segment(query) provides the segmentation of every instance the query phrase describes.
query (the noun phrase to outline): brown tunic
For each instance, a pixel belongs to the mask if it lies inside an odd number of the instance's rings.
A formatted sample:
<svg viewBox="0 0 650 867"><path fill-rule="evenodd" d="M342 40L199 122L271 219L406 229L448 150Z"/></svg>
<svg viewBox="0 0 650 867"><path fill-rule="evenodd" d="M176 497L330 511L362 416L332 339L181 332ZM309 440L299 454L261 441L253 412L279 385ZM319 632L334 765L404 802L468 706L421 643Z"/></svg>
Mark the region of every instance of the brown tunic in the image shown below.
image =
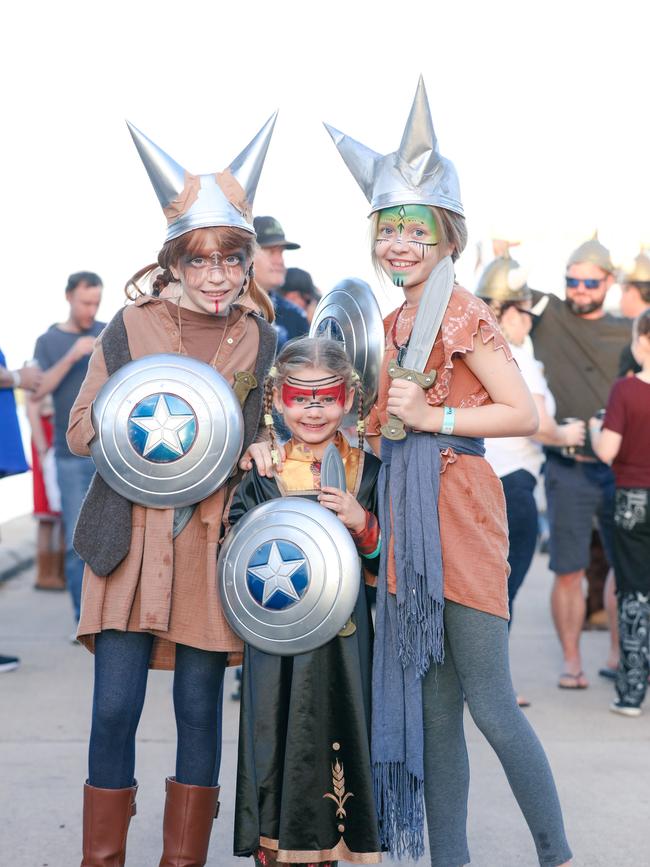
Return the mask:
<svg viewBox="0 0 650 867"><path fill-rule="evenodd" d="M508 566L508 530L502 484L487 461L481 457L459 454L450 449L443 452L438 509L444 578L444 597L457 603L509 619L507 588ZM511 359L511 353L494 317L486 304L463 288L455 286L426 369L437 371L435 384L426 394L431 405L445 404L455 408L480 406L492 403L488 394L463 359L464 354L472 350L477 336L486 344L491 341L495 350L500 349ZM381 372L378 400L367 421L367 435L380 435L380 427L387 419L386 405L390 380L387 373L388 362L398 356L391 333L398 311L393 311L384 321L386 335L385 354ZM410 334L415 319L416 307L403 310L396 324L395 343L402 346ZM392 543L389 548L388 589L396 593L396 574Z"/></svg>
<svg viewBox="0 0 650 867"><path fill-rule="evenodd" d="M93 651L95 634L105 629L151 632L155 637L150 668L174 669L175 642L211 651L242 652L242 642L231 630L222 611L216 580L216 565L224 505L231 487L238 480L234 477L223 487L200 503L189 522L176 539L172 539L173 509L157 510L134 505L132 511L132 542L128 555L107 578L99 577L86 564L82 594L82 609L78 632L79 641ZM178 309L168 302L146 295L124 310L124 321L132 359L160 352L179 353L208 361L232 384L235 372L253 371L258 353L259 333L248 309L234 308L226 320ZM92 401L108 376L99 336L90 362L88 372L70 416L68 443L74 454L88 455L90 443L95 434L91 419ZM178 311L182 316L179 330Z"/></svg>

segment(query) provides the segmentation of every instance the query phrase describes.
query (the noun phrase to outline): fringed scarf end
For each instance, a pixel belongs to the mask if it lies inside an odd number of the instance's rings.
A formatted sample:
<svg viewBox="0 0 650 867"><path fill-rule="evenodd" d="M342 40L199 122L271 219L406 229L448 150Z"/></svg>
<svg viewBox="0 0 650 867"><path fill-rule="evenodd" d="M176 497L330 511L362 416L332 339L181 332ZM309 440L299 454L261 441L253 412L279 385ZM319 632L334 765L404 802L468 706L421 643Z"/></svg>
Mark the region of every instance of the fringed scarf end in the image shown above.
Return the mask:
<svg viewBox="0 0 650 867"><path fill-rule="evenodd" d="M404 762L393 761L373 764L373 784L376 804L379 820L380 843L388 848L391 855L400 859L405 855L415 860L423 856L424 852L424 780L418 778L407 770Z"/></svg>
<svg viewBox="0 0 650 867"><path fill-rule="evenodd" d="M443 620L444 602L434 599L427 591L427 583L424 575L416 574L413 586L406 593L404 600L398 599L397 608L398 655L404 669L411 663L414 663L418 677L425 677L432 661L440 665L444 660L444 624Z"/></svg>

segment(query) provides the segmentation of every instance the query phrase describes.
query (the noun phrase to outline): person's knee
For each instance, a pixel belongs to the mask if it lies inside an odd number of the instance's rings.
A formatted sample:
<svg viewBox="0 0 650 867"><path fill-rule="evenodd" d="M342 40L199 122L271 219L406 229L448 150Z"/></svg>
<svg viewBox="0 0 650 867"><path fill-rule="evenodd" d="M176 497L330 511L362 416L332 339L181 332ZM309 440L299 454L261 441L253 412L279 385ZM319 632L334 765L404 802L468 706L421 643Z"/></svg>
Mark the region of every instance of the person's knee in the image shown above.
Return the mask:
<svg viewBox="0 0 650 867"><path fill-rule="evenodd" d="M132 697L118 690L102 691L95 695L92 720L93 735L107 738L113 741L120 740L127 736L133 726L133 704Z"/></svg>
<svg viewBox="0 0 650 867"><path fill-rule="evenodd" d="M584 570L580 570L571 572L556 574L555 579L556 586L565 589L578 589L582 590L582 581L584 577Z"/></svg>

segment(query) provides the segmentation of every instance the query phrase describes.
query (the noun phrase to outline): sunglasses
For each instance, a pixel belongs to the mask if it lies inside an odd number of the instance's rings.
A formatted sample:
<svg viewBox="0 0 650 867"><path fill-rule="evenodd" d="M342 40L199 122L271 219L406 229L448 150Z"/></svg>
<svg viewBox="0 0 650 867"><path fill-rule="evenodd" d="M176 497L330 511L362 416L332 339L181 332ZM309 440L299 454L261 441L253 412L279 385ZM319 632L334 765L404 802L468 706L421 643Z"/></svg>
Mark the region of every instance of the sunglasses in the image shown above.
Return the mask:
<svg viewBox="0 0 650 867"><path fill-rule="evenodd" d="M604 278L598 279L594 278L586 279L582 279L570 277L566 277L566 287L572 289L577 289L582 283L587 290L594 290L599 288Z"/></svg>

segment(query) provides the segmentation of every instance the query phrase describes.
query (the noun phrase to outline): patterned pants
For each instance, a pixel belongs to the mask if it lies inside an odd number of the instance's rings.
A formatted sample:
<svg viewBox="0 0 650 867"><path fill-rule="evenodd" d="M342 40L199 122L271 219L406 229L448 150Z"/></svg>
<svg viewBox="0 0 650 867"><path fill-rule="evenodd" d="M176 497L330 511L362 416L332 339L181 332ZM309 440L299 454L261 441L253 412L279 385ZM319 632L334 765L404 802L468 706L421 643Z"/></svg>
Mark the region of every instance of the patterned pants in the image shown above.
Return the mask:
<svg viewBox="0 0 650 867"><path fill-rule="evenodd" d="M627 705L639 707L645 698L650 670L650 594L632 592L618 595L618 617L620 640L620 661L616 683L616 688L620 702Z"/></svg>

